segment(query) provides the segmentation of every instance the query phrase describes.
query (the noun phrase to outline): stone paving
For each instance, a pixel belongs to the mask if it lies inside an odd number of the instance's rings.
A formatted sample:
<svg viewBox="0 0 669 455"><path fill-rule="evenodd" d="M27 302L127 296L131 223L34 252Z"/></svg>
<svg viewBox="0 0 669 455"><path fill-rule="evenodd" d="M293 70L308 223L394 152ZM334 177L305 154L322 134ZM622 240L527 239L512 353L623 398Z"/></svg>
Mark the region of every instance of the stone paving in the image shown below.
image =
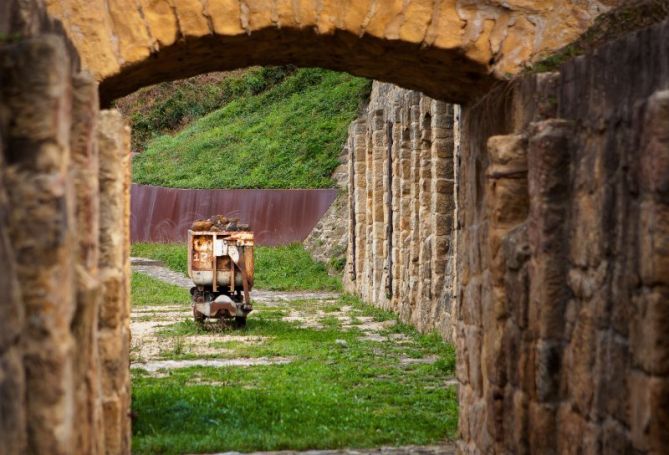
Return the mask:
<svg viewBox="0 0 669 455"><path fill-rule="evenodd" d="M132 257L130 258L133 271L140 272L155 278L171 284L190 289L193 285L192 281L187 277L180 273L171 270L164 266L162 262L146 258Z"/></svg>

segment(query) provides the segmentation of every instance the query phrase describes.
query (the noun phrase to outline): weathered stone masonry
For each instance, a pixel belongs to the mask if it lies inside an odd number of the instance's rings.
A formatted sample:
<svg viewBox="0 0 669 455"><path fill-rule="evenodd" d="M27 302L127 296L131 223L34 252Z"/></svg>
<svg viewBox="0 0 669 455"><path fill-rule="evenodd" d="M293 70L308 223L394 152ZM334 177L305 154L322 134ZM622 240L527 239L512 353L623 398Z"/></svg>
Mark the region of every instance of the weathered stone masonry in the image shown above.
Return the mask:
<svg viewBox="0 0 669 455"><path fill-rule="evenodd" d="M460 406L460 447L463 453L536 453L547 454L668 453L669 432L669 234L667 189L669 172L669 23L665 22L601 47L593 54L564 63L559 72L527 76L507 88L490 93L477 104L464 108L462 123L462 159L458 168L458 283L456 335Z"/></svg>
<svg viewBox="0 0 669 455"><path fill-rule="evenodd" d="M404 320L424 330L437 329L447 337L451 335L452 275L446 271L452 254L452 233L454 209L453 142L453 106L393 85L375 82L367 111L351 125L347 145L349 170L347 218L349 223L347 264L344 277L347 288L371 303L398 312Z"/></svg>
<svg viewBox="0 0 669 455"><path fill-rule="evenodd" d="M538 11L513 10L489 1L481 8L467 1L462 12L451 2L436 16L421 2L408 2L410 15L394 6L367 22L355 7L351 16L326 13L338 2L272 2L276 17L262 13L264 2L245 1L239 15L210 17L219 40L215 42L208 26L198 33L198 14L176 27L173 15L203 8L201 1L176 0L177 8L166 12L165 29L153 15L144 28L127 0L108 0L109 11L96 10L103 2L49 1L67 15L67 27L87 49L86 61L100 63L97 73L110 76L107 86L121 92L150 81L183 75L177 67L203 72L215 53L233 67L248 64L248 48L258 45L257 63L318 62L328 56L336 67L437 91L465 101L461 118L447 106L413 93L376 85L376 93L392 100L371 105L365 119L352 127L349 193L351 197L349 285L421 327L448 331L449 309L457 347L460 408L460 450L464 453L665 453L669 443L669 197L669 22L635 33L563 65L558 74L528 75L510 86L483 94L491 79L466 82L509 63L515 69L530 56L563 43L558 33L512 62L517 41L528 42L542 20L555 32L580 14L575 11L550 19L566 2L537 2ZM127 131L114 113L97 113L96 84L79 70L77 54L56 23L47 18L38 0L0 2L0 371L0 454L129 453L127 185ZM304 20L310 31L300 31L300 15L284 16L286 5L324 6ZM460 150L450 147L449 116L460 125ZM450 13L459 16L434 35L427 26L448 19ZM448 207L457 206L456 230L449 232ZM436 295L448 296L451 287L455 303L437 305ZM157 7L146 11L158 14L167 2L139 2ZM373 34L359 41L345 27ZM323 34L311 49L304 46L316 32ZM568 31L570 37L587 25L587 20ZM230 17L249 22L224 26ZM458 35L451 49L443 39ZM601 3L582 2L589 11ZM143 33L162 32L146 41ZM447 167L456 154L454 174ZM272 55L278 45L288 53ZM455 198L449 191L456 179ZM287 19L294 27L279 27Z"/></svg>
<svg viewBox="0 0 669 455"><path fill-rule="evenodd" d="M0 454L63 454L130 453L128 329L129 282L127 225L129 186L128 130L114 113L99 113L98 84L79 70L77 57L54 23L48 20L33 3L3 3L0 37L13 39L0 45L0 286Z"/></svg>

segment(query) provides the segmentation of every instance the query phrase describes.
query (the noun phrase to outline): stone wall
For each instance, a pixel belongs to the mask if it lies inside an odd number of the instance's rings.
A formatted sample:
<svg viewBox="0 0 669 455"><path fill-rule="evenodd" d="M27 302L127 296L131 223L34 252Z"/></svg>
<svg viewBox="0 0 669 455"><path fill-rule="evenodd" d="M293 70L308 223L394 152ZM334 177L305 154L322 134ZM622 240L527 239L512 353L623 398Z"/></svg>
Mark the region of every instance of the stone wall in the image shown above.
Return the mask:
<svg viewBox="0 0 669 455"><path fill-rule="evenodd" d="M316 66L345 71L373 79L381 79L424 92L438 98L461 102L483 93L495 79L503 79L523 69L525 63L560 48L586 30L596 16L624 0L545 0L523 1L493 0L478 1L446 0L439 1L355 0L332 1L310 0L45 0L51 14L63 21L87 68L100 83L103 104L143 87L167 80L245 66L290 63L303 67Z"/></svg>
<svg viewBox="0 0 669 455"><path fill-rule="evenodd" d="M393 85L375 82L367 110L351 127L346 149L349 153L348 210L348 254L344 280L348 290L361 296L367 302L398 312L404 320L423 330L436 329L449 338L451 333L452 283L452 232L454 211L453 138L453 106Z"/></svg>
<svg viewBox="0 0 669 455"><path fill-rule="evenodd" d="M348 198L348 150L345 146L339 159L340 163L332 175L338 191L336 199L314 227L311 233L303 242L306 250L317 260L330 265L331 272L337 273L339 264L345 263L348 244L348 221L349 217Z"/></svg>
<svg viewBox="0 0 669 455"><path fill-rule="evenodd" d="M513 84L495 89L463 108L462 117L449 105L385 84L376 84L367 116L354 123L349 141L349 237L347 286L367 300L396 311L421 329L454 330L458 355L460 450L464 453L634 453L661 454L669 447L669 64L669 23L664 23L601 47L594 54L569 61L556 73L526 76ZM48 20L38 0L14 0L0 2L0 373L0 454L129 454L128 293L128 133L115 112L98 113L97 84L79 70L77 55L57 24ZM421 55L418 60L396 59L400 67L425 59L415 83L428 85L430 70L443 75L456 52L444 59L397 43L391 56ZM466 48L475 53L492 43L498 21L477 16L468 44L477 34L485 44ZM341 66L360 70L361 54L337 45ZM453 97L475 93L489 82L459 87L446 77ZM121 1L109 2L116 21L130 31L133 14L120 15ZM475 79L481 75L480 55L456 70ZM94 31L80 36L94 48L101 38ZM255 32L254 40L283 44L273 36ZM523 26L523 15L515 14L508 27ZM245 47L228 62L244 64ZM99 2L77 2L85 14ZM452 136L461 133L459 151ZM455 232L450 218L456 208ZM57 7L75 3L51 1ZM291 35L300 44L305 35Z"/></svg>
<svg viewBox="0 0 669 455"><path fill-rule="evenodd" d="M554 73L527 76L516 83L492 92L478 103L464 108L462 124L462 157L458 169L458 281L456 338L458 359L461 449L462 453L591 453L665 453L669 444L669 243L669 65L669 23L665 22L601 47L591 55L571 60Z"/></svg>
<svg viewBox="0 0 669 455"><path fill-rule="evenodd" d="M129 171L127 140L129 131L119 123L99 121L98 84L78 70L78 56L57 26L46 17L38 1L8 1L0 5L0 271L0 454L63 454L129 453L129 407L128 320L129 290L127 212ZM98 137L114 139L105 142Z"/></svg>

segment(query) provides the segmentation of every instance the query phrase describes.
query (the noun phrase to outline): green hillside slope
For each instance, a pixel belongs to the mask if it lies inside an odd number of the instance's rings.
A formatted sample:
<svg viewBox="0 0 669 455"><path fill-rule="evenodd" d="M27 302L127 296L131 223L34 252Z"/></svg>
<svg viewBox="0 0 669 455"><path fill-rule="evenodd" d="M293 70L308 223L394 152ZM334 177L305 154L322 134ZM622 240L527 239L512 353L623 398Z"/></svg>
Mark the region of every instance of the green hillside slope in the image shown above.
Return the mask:
<svg viewBox="0 0 669 455"><path fill-rule="evenodd" d="M274 67L254 67L227 72L217 72L200 75L191 78L161 83L144 88L115 102L115 107L119 109L132 125L132 151L142 153L150 140L163 134L173 134L199 118L225 106L230 102L240 97L257 95L269 89L282 81L298 69L291 65Z"/></svg>
<svg viewBox="0 0 669 455"><path fill-rule="evenodd" d="M338 157L346 137L348 124L355 118L361 103L368 95L372 82L345 74L318 69L299 69L259 94L246 93L230 101L223 107L193 122L175 135L163 135L149 142L147 149L133 159L133 180L137 183L184 188L319 188L332 186L331 175L338 163Z"/></svg>

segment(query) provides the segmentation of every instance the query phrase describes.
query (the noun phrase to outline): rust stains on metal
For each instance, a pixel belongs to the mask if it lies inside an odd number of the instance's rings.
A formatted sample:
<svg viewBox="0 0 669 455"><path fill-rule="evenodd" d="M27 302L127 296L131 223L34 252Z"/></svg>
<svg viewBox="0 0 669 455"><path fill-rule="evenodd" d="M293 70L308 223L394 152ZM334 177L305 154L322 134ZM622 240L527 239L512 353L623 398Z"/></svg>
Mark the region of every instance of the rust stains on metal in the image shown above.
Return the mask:
<svg viewBox="0 0 669 455"><path fill-rule="evenodd" d="M254 231L256 244L263 245L277 245L303 241L336 198L337 190L333 189L311 190L208 190L176 189L141 185L133 185L131 191L131 229L132 241L157 242L182 242L186 240L188 230L194 220L210 217L215 214L224 214L229 217L239 218L241 223L249 224Z"/></svg>

